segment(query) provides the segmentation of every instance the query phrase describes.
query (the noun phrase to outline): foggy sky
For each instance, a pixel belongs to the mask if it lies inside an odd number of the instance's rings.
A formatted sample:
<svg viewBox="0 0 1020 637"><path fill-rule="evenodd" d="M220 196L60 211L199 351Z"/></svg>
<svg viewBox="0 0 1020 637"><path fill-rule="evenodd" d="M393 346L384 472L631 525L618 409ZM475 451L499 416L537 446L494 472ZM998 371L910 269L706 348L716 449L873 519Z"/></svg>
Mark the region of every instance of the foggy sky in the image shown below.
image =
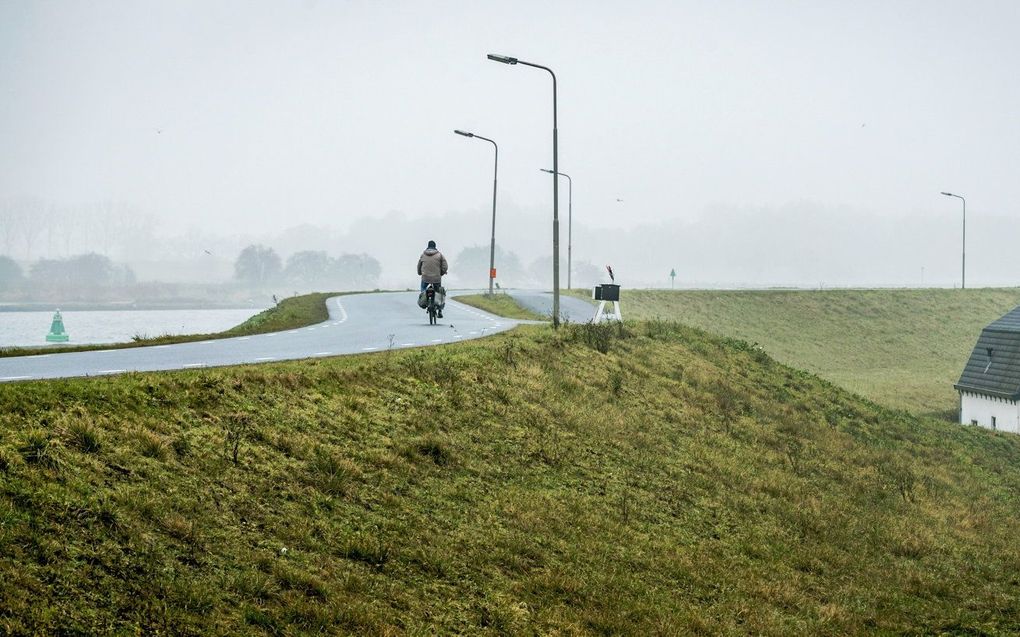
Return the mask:
<svg viewBox="0 0 1020 637"><path fill-rule="evenodd" d="M957 231L959 202L937 195L945 189L967 195L969 231L995 236L980 220L997 219L1020 229L1020 2L257 2L0 2L0 198L31 196L63 204L109 200L128 202L158 219L163 234L273 234L304 223L341 231L397 211L416 223L437 220L431 239L475 234L479 245L488 239L492 154L489 144L453 135L454 127L474 131L500 142L500 202L517 213L498 222L529 254L548 249L551 178L538 170L551 164L551 81L543 71L488 62L487 52L504 53L553 67L559 78L560 169L574 177L575 228L586 238L574 254L599 262L599 228L619 228L627 239L665 224L694 230L712 226L718 210L753 210L788 244L808 246L827 231L826 214L838 228L856 216L886 220L881 231L906 234L858 246L871 263L867 281L881 284L885 242L910 239L897 219L947 224L946 237ZM773 281L815 283L818 272L793 264L774 271ZM987 281L1020 278L1011 259L986 263ZM781 211L810 201L820 217L806 228ZM721 270L703 272L699 280L732 280ZM756 254L763 266L778 259L766 249ZM458 228L441 228L441 219L461 219ZM380 246L366 245L344 250L373 253ZM711 241L726 242L727 232L713 231ZM889 283L915 276L889 273ZM561 205L565 233L566 187Z"/></svg>

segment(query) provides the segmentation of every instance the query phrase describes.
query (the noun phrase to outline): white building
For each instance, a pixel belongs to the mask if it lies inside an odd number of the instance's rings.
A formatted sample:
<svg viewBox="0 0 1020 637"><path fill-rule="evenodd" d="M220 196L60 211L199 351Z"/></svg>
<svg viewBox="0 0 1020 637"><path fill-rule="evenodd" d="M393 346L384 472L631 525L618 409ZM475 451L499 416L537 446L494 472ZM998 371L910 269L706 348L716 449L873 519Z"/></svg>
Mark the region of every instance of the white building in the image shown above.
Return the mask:
<svg viewBox="0 0 1020 637"><path fill-rule="evenodd" d="M960 393L960 424L971 424L1002 431L1020 433L1020 305L983 329L958 382L954 386Z"/></svg>

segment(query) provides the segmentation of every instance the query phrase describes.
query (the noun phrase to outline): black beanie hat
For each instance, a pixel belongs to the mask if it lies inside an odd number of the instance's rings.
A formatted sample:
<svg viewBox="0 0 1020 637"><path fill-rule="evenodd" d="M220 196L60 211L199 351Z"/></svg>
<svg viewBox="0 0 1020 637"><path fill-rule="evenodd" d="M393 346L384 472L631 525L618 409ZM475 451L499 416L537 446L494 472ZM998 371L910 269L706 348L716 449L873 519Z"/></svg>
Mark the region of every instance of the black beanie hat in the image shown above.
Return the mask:
<svg viewBox="0 0 1020 637"><path fill-rule="evenodd" d="M430 240L428 243L427 247L431 249L435 249L436 247L436 243L434 240Z"/></svg>

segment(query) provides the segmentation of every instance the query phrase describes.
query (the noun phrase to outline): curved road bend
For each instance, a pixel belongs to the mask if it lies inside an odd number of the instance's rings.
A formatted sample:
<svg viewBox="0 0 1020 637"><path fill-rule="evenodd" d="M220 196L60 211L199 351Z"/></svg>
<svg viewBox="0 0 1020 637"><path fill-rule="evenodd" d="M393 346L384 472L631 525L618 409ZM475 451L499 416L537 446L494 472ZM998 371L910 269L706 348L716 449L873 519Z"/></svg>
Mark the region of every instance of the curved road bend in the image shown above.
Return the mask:
<svg viewBox="0 0 1020 637"><path fill-rule="evenodd" d="M0 382L118 374L134 371L153 371L187 369L333 356L456 342L507 330L522 322L498 317L450 300L439 325L431 326L424 311L417 308L417 292L359 294L335 297L326 301L330 319L322 323L289 331L159 346L0 358Z"/></svg>
<svg viewBox="0 0 1020 637"><path fill-rule="evenodd" d="M560 294L560 315L561 321L575 323L585 323L593 319L596 308L592 302L576 297ZM509 290L508 294L514 298L519 304L542 316L551 317L553 301L552 293L545 291L521 290Z"/></svg>

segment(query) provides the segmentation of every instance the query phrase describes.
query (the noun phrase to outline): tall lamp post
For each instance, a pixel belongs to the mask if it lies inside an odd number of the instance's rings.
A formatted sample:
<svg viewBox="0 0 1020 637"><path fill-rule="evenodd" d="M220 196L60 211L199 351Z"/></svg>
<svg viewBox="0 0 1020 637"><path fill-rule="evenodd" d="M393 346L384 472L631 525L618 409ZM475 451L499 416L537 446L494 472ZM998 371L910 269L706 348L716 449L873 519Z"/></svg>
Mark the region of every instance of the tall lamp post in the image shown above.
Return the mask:
<svg viewBox="0 0 1020 637"><path fill-rule="evenodd" d="M489 292L490 297L493 293L493 287L495 275L494 253L495 245L496 202L497 190L498 162L498 144L493 140L473 133L460 130L454 130L456 134L471 138L477 138L491 143L494 147L494 172L493 187L492 220L490 246Z"/></svg>
<svg viewBox="0 0 1020 637"><path fill-rule="evenodd" d="M963 221L962 244L962 248L961 252L962 258L962 268L961 289L965 289L965 257L966 235L966 199L962 196L947 192L940 192L944 196L957 198L962 201L963 209Z"/></svg>
<svg viewBox="0 0 1020 637"><path fill-rule="evenodd" d="M572 178L567 174L560 171L559 175L568 178L568 274L568 290L572 289L571 283L572 265ZM548 169L539 169L549 174L554 172Z"/></svg>
<svg viewBox="0 0 1020 637"><path fill-rule="evenodd" d="M558 205L558 154L557 103L556 78L555 74L550 68L508 56L492 54L488 54L487 59L494 61L511 65L519 64L547 71L552 76L553 100L553 211L553 305L552 318L554 328L558 328L560 319L559 310L560 304L559 275L559 238Z"/></svg>

